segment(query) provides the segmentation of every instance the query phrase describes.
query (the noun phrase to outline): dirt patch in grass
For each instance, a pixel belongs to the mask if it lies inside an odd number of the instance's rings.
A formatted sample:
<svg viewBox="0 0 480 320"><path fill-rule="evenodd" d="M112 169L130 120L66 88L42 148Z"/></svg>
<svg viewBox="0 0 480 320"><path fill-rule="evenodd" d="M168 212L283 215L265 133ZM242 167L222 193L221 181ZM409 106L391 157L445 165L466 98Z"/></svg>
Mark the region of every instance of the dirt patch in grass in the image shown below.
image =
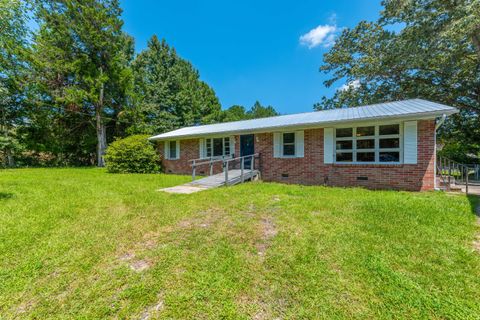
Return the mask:
<svg viewBox="0 0 480 320"><path fill-rule="evenodd" d="M262 218L260 226L261 230L261 234L262 234L260 242L257 245L257 251L258 255L262 257L266 255L266 251L270 245L271 239L277 234L277 230L274 223L272 218L270 217L265 217L267 218Z"/></svg>
<svg viewBox="0 0 480 320"><path fill-rule="evenodd" d="M156 319L164 308L164 300L162 296L163 295L159 295L157 302L153 305L146 308L142 313L139 318L141 320Z"/></svg>
<svg viewBox="0 0 480 320"><path fill-rule="evenodd" d="M144 271L150 268L151 267L151 263L145 260L138 260L131 263L130 262L130 267L133 271L140 272Z"/></svg>
<svg viewBox="0 0 480 320"><path fill-rule="evenodd" d="M249 295L241 295L238 300L238 304L242 306L246 309L246 313L248 313L250 318L256 320L273 319L271 309L268 303L260 299L256 299Z"/></svg>
<svg viewBox="0 0 480 320"><path fill-rule="evenodd" d="M135 253L131 252L127 252L119 257L119 260L122 262L127 263L130 269L136 272L140 272L144 271L148 269L152 266L152 263L146 260L142 259L136 259L136 257Z"/></svg>
<svg viewBox="0 0 480 320"><path fill-rule="evenodd" d="M31 311L32 310L33 310L37 303L33 300L29 300L31 301L24 302L19 305L16 309L16 313L18 316L22 316L21 315Z"/></svg>

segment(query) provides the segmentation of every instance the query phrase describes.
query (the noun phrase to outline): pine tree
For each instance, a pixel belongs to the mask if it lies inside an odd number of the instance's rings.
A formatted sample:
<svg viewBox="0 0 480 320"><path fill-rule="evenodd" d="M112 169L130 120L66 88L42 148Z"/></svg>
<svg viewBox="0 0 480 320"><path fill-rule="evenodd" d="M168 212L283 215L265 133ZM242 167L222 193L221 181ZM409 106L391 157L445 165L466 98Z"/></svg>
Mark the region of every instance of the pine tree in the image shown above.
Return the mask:
<svg viewBox="0 0 480 320"><path fill-rule="evenodd" d="M207 84L200 80L199 74L189 62L179 57L174 48L169 46L165 40L161 41L154 35L148 43L148 47L137 56L133 64L136 101L136 111L132 116L135 120L135 125L130 128L131 133L146 133L150 134L168 131L179 127L206 123L215 122L220 114L221 108L218 99L213 91Z"/></svg>
<svg viewBox="0 0 480 320"><path fill-rule="evenodd" d="M25 2L18 0L0 0L0 107L0 150L3 166L15 166L15 151L21 150L21 143L17 136L17 128L21 123L24 116L23 107L24 98L22 92L22 82L26 73L26 59L28 48L27 42L28 34L28 30L26 25L27 17L27 8Z"/></svg>
<svg viewBox="0 0 480 320"><path fill-rule="evenodd" d="M75 118L80 121L94 117L95 126L97 165L104 166L103 156L107 145L107 135L106 122L118 113L118 102L124 102L128 85L120 85L127 83L130 75L128 71L128 62L133 52L127 45L132 42L122 31L121 11L118 0L38 0L36 14L39 24L39 32L35 39L34 56L35 78L39 94L41 107L45 106L53 108L53 114L64 119Z"/></svg>

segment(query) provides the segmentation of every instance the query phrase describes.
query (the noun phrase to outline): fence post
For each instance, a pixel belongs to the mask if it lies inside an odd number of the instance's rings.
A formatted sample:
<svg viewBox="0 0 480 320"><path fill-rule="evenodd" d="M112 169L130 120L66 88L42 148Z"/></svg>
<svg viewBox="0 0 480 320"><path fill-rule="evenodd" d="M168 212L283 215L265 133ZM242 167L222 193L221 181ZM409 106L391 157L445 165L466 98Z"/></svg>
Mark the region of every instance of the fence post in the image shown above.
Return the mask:
<svg viewBox="0 0 480 320"><path fill-rule="evenodd" d="M193 160L192 169L192 181L195 181L196 175L196 164L195 160Z"/></svg>

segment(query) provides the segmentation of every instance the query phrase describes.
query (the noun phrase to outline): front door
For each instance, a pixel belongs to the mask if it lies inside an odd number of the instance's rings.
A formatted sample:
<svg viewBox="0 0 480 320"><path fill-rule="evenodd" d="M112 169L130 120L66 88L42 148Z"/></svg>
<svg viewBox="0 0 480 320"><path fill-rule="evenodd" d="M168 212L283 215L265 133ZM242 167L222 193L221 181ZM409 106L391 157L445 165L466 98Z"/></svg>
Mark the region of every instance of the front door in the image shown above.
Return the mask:
<svg viewBox="0 0 480 320"><path fill-rule="evenodd" d="M255 150L254 149L254 134L249 134L247 135L241 135L240 138L240 155L241 157L254 154ZM246 169L250 169L252 164L252 158L246 158L244 164L244 168Z"/></svg>

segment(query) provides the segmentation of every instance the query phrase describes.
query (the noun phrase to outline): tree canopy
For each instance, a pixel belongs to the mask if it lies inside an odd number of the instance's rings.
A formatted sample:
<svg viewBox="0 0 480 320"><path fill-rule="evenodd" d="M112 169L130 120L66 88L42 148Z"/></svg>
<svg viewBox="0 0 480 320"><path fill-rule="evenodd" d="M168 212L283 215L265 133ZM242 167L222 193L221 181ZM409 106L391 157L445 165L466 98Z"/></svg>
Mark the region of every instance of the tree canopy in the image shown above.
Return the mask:
<svg viewBox="0 0 480 320"><path fill-rule="evenodd" d="M0 0L0 94L1 118L0 159L3 166L23 165L103 165L103 157L107 144L117 138L136 133L150 134L159 133L183 126L221 121L221 107L213 89L200 79L198 71L187 61L178 56L173 47L153 36L146 50L134 55L134 39L123 31L122 11L117 0ZM29 19L34 19L37 27L33 30L28 29Z"/></svg>
<svg viewBox="0 0 480 320"><path fill-rule="evenodd" d="M324 63L319 69L331 76L325 83L328 88L341 79L348 84L340 89L331 97L323 97L321 102L315 105L316 109L336 108L412 98L423 98L457 107L462 111L442 128L442 137L445 143L449 144L461 142L463 154L480 154L480 2L468 0L418 0L414 1L394 0L386 0L382 2L384 8L377 22L362 21L354 28L345 29L330 50L324 56Z"/></svg>
<svg viewBox="0 0 480 320"><path fill-rule="evenodd" d="M201 81L198 71L187 61L179 57L174 49L167 44L165 40L160 41L157 36L153 36L148 43L148 47L137 56L133 62L132 66L134 77L135 98L137 103L132 115L135 119L134 125L129 128L129 132L140 133L160 133L180 127L207 123L217 120L221 110L220 104L214 92L205 82Z"/></svg>
<svg viewBox="0 0 480 320"><path fill-rule="evenodd" d="M247 111L244 107L239 105L235 105L223 111L223 113L221 116L221 120L224 122L244 120L252 119L257 118L261 118L275 116L280 115L272 106L262 106L260 102L256 101L254 105Z"/></svg>

